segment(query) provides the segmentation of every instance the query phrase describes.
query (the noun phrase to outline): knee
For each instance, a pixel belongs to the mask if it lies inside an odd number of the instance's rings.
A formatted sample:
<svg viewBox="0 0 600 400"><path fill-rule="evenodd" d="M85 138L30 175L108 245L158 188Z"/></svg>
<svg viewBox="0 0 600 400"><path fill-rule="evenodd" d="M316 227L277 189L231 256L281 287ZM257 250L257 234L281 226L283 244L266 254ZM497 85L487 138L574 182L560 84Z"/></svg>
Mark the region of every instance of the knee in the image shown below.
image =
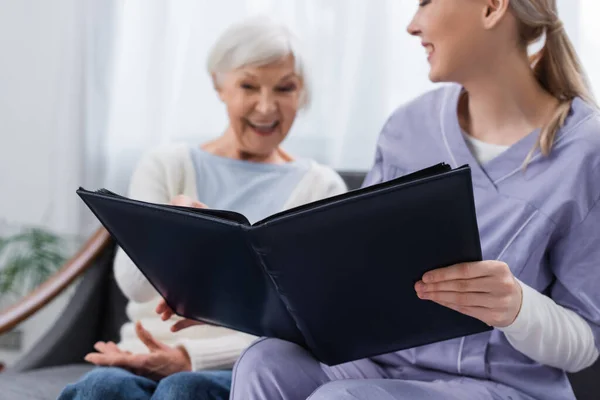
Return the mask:
<svg viewBox="0 0 600 400"><path fill-rule="evenodd" d="M231 383L231 373L226 371L204 371L200 372L182 372L171 375L161 380L154 394L156 398L167 399L194 399L198 400L203 399L225 399L229 397L229 391Z"/></svg>
<svg viewBox="0 0 600 400"><path fill-rule="evenodd" d="M261 339L254 343L242 353L234 368L231 395L231 399L244 398L263 398L268 397L264 392L275 386L291 384L289 381L293 371L298 368L297 361L302 358L306 351L295 344L276 339ZM256 393L251 397L249 393Z"/></svg>
<svg viewBox="0 0 600 400"><path fill-rule="evenodd" d="M97 368L88 373L77 382L66 387L60 395L59 400L80 399L93 399L118 398L126 381L129 377L127 372L118 368Z"/></svg>
<svg viewBox="0 0 600 400"><path fill-rule="evenodd" d="M199 372L180 372L169 376L161 380L159 386L160 390L168 389L172 392L187 392L191 391L205 393L212 391L218 388L223 388L228 389L231 383L231 373L223 371L203 371Z"/></svg>
<svg viewBox="0 0 600 400"><path fill-rule="evenodd" d="M359 386L357 382L349 380L341 380L327 383L316 390L307 400L353 400L370 398L369 396L365 397L361 397L360 393L356 392Z"/></svg>
<svg viewBox="0 0 600 400"><path fill-rule="evenodd" d="M238 360L234 368L234 379L259 375L269 375L275 371L287 369L287 366L293 366L299 355L306 351L295 344L277 339L270 339L262 339L257 341L244 351Z"/></svg>
<svg viewBox="0 0 600 400"><path fill-rule="evenodd" d="M201 382L205 381L203 377L200 373L188 372L180 372L168 376L162 379L160 383L159 387L176 389L186 387L193 383Z"/></svg>

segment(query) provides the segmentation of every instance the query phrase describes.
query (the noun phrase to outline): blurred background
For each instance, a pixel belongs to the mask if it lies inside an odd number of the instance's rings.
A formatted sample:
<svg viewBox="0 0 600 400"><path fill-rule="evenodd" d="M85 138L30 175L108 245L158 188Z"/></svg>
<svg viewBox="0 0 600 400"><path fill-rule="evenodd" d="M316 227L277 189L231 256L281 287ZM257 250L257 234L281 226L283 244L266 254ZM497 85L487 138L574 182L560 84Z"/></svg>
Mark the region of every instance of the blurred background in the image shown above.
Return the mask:
<svg viewBox="0 0 600 400"><path fill-rule="evenodd" d="M227 122L225 111L215 94L205 68L207 51L218 35L233 22L257 13L269 14L287 24L300 38L308 54L314 102L298 119L284 147L293 154L312 158L343 171L365 171L372 163L377 136L386 118L396 107L433 87L427 78L427 59L418 39L410 37L405 30L418 4L415 0L0 0L0 309L10 306L55 271L98 226L74 192L80 186L92 189L103 187L124 194L133 167L144 150L166 142L181 141L200 144L222 133ZM560 14L584 64L596 94L600 93L600 3L596 0L559 0ZM0 361L10 366L51 326L74 289L69 290L11 333L0 336Z"/></svg>

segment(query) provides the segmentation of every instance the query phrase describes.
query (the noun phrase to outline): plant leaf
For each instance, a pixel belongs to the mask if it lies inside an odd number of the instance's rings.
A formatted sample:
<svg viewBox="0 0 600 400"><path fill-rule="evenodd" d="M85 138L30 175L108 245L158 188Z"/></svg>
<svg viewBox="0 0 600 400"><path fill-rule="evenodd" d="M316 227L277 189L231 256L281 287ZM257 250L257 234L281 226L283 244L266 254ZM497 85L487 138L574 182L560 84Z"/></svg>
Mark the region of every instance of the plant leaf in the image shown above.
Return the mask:
<svg viewBox="0 0 600 400"><path fill-rule="evenodd" d="M0 294L9 293L26 294L41 284L61 266L66 260L66 242L59 236L45 229L39 228L30 228L14 235L1 239L0 244Z"/></svg>

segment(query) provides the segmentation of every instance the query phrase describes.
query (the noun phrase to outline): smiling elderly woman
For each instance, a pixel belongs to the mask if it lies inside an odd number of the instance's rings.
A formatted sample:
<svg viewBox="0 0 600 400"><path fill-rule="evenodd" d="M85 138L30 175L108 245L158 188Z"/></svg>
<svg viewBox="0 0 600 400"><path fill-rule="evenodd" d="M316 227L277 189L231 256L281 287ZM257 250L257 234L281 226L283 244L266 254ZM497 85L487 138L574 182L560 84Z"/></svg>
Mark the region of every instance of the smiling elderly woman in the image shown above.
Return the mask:
<svg viewBox="0 0 600 400"><path fill-rule="evenodd" d="M174 145L152 151L142 159L132 178L129 196L144 201L201 207L200 201L210 207L241 212L252 222L282 210L341 193L346 190L343 181L333 170L308 159L297 159L279 147L290 131L299 109L307 105L309 98L304 61L287 29L265 18L253 18L230 28L218 40L208 57L208 71L213 80L215 89L227 109L229 124L221 136L200 146ZM155 312L160 296L123 252L119 250L115 262L115 275L120 288L130 301L126 310L131 322L122 327L120 343L96 343L97 352L87 355L86 360L104 368L97 368L62 392L60 399L140 399L154 397L164 399L228 399L231 379L231 368L242 351L254 340L252 336L213 326L197 326L175 333L170 330L171 322L163 322ZM200 269L203 260L197 260Z"/></svg>

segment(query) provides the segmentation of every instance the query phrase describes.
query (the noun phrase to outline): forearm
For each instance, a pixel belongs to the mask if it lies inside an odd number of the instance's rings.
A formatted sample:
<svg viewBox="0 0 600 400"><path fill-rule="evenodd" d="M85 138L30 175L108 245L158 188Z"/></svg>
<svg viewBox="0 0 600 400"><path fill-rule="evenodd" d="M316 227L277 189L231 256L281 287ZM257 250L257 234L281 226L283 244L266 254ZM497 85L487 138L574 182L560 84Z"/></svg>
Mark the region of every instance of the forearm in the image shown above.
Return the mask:
<svg viewBox="0 0 600 400"><path fill-rule="evenodd" d="M549 298L519 281L523 290L523 298L521 310L514 323L507 327L501 329L513 347L537 362L571 372L576 372L591 366L599 356L592 330L587 322L576 313L559 305Z"/></svg>
<svg viewBox="0 0 600 400"><path fill-rule="evenodd" d="M241 354L256 338L256 337L243 333L242 332L232 332L222 336L212 338L198 339L182 339L178 344L186 350L191 361L192 370L196 371L201 370L219 369L232 368L235 363Z"/></svg>

